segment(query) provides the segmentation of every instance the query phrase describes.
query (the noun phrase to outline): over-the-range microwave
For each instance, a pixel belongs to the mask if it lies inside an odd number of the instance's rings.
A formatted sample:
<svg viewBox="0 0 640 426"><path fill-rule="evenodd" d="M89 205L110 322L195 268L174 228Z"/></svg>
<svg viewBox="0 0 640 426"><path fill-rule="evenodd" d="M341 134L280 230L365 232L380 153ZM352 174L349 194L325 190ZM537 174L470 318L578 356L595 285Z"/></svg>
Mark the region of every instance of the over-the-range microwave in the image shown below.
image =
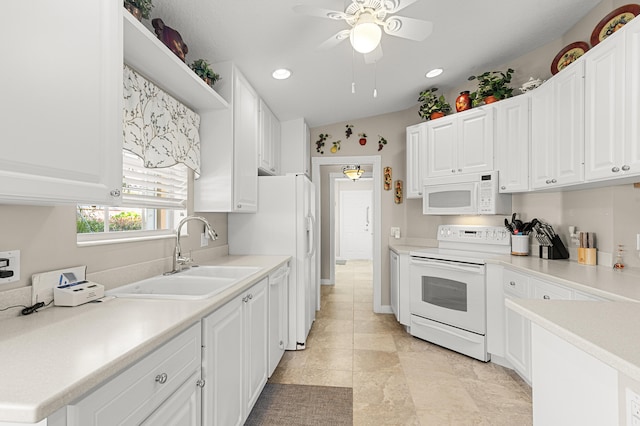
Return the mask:
<svg viewBox="0 0 640 426"><path fill-rule="evenodd" d="M499 193L498 170L493 172L461 174L445 177L425 178L423 182L423 214L428 215L484 215L511 214L511 194L503 194Z"/></svg>

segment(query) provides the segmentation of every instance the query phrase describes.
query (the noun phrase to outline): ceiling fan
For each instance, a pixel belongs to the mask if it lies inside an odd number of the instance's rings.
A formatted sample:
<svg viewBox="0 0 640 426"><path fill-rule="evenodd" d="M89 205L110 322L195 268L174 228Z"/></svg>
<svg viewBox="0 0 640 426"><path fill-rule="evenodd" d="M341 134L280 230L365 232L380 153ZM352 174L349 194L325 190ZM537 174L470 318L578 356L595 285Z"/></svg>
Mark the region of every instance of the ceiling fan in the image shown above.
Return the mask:
<svg viewBox="0 0 640 426"><path fill-rule="evenodd" d="M344 12L328 10L314 7L309 5L298 5L293 8L294 12L336 20L343 20L352 28L339 31L320 45L318 49L327 49L335 46L348 37L355 51L365 54L365 62L370 63L376 62L382 55L380 44L382 31L389 35L419 41L426 39L432 32L433 26L432 22L407 17L391 15L414 3L419 0L352 0L352 3L347 6Z"/></svg>

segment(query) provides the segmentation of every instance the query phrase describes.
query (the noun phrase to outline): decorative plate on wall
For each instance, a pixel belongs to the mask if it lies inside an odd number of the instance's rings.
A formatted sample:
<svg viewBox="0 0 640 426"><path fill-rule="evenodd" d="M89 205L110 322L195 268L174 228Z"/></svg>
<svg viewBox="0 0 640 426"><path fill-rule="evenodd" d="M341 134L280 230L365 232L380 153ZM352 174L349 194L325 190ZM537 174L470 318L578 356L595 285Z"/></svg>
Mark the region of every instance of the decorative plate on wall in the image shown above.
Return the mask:
<svg viewBox="0 0 640 426"><path fill-rule="evenodd" d="M589 50L589 45L584 42L575 42L570 44L561 50L556 56L553 61L551 65L551 71L554 75L572 63L580 57L587 51Z"/></svg>
<svg viewBox="0 0 640 426"><path fill-rule="evenodd" d="M592 46L596 45L619 29L639 14L640 14L640 5L636 4L627 4L629 5L622 6L614 10L602 19L593 30L590 40Z"/></svg>

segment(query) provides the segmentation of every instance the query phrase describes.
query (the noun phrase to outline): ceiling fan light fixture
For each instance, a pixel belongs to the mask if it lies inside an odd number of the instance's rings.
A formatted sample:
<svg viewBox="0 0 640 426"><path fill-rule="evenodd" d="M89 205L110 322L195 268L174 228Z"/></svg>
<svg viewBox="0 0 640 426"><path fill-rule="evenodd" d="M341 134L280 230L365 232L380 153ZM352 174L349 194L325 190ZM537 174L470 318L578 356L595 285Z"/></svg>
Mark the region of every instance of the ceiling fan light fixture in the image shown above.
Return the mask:
<svg viewBox="0 0 640 426"><path fill-rule="evenodd" d="M364 172L365 171L360 168L360 165L347 165L343 167L343 174L353 181L357 181L361 177Z"/></svg>
<svg viewBox="0 0 640 426"><path fill-rule="evenodd" d="M273 70L272 77L275 79L279 80L283 80L289 78L292 74L290 70L285 68L281 68L274 71Z"/></svg>
<svg viewBox="0 0 640 426"><path fill-rule="evenodd" d="M433 78L438 76L442 74L443 73L443 69L439 68L435 68L426 73L426 77L429 78Z"/></svg>
<svg viewBox="0 0 640 426"><path fill-rule="evenodd" d="M373 22L362 22L355 25L351 31L350 38L351 45L357 52L365 54L373 51L379 45L382 35L382 31L379 25Z"/></svg>

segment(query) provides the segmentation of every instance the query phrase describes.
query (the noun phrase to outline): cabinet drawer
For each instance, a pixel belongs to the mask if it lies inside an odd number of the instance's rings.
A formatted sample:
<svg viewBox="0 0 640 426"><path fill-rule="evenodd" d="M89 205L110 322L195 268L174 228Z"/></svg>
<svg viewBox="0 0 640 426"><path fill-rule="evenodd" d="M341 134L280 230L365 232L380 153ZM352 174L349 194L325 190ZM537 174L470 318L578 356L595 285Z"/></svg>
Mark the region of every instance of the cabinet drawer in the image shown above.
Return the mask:
<svg viewBox="0 0 640 426"><path fill-rule="evenodd" d="M73 405L68 406L68 425L96 425L139 424L157 408L195 372L201 367L201 331L200 322L193 326L118 375Z"/></svg>
<svg viewBox="0 0 640 426"><path fill-rule="evenodd" d="M532 298L537 299L544 299L569 300L573 298L573 294L572 290L566 288L552 283L531 278Z"/></svg>
<svg viewBox="0 0 640 426"><path fill-rule="evenodd" d="M519 298L528 298L529 294L529 277L526 275L506 269L505 269L503 273L503 284L505 292Z"/></svg>

